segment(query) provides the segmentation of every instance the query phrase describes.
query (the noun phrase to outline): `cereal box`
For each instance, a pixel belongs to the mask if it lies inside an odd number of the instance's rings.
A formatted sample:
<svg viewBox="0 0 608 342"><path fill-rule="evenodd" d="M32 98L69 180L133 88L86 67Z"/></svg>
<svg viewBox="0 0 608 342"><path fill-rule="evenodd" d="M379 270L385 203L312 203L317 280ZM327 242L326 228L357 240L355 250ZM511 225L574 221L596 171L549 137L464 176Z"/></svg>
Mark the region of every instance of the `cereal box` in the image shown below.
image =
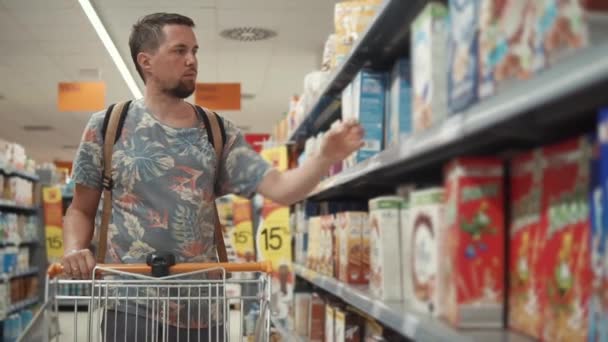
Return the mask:
<svg viewBox="0 0 608 342"><path fill-rule="evenodd" d="M334 331L335 333L335 308L329 303L328 302L325 306L325 326L324 341L327 342L332 342L336 341Z"/></svg>
<svg viewBox="0 0 608 342"><path fill-rule="evenodd" d="M357 119L365 131L364 140L364 145L360 150L356 152L356 164L375 155L383 149L384 135L384 119L385 111L386 91L388 80L388 76L385 72L381 72L363 69L357 75L353 81L352 98L353 96L353 117Z"/></svg>
<svg viewBox="0 0 608 342"><path fill-rule="evenodd" d="M588 341L608 341L608 201L606 196L608 189L608 110L604 109L599 113L598 136L598 149L594 155L594 164L592 170L591 213L592 226L591 251L591 266L593 274L592 287L592 296L589 303L589 332Z"/></svg>
<svg viewBox="0 0 608 342"><path fill-rule="evenodd" d="M423 11L412 24L412 36L411 43L413 75L413 115L414 131L417 132L425 130L437 123L443 121L447 113L447 59L446 55L447 37L447 9L443 4L432 2L427 5Z"/></svg>
<svg viewBox="0 0 608 342"><path fill-rule="evenodd" d="M398 145L404 136L411 134L412 130L412 101L411 64L408 59L402 58L396 61L391 72L391 80L387 115L385 128L386 136L386 147Z"/></svg>
<svg viewBox="0 0 608 342"><path fill-rule="evenodd" d="M543 330L541 338L546 341L586 341L588 332L588 302L590 297L592 274L590 264L590 223L589 196L591 153L590 143L587 137L580 137L543 148L543 156L546 162L543 178L543 198L542 202L543 216L542 222L546 227L545 243L541 258L541 270L545 278L542 284L541 300L543 304Z"/></svg>
<svg viewBox="0 0 608 342"><path fill-rule="evenodd" d="M439 295L438 313L455 326L465 328L499 328L503 326L504 296L505 233L504 220L503 169L501 160L492 158L461 158L453 161L445 168L445 184L446 210L445 221L446 229L439 242L438 297Z"/></svg>
<svg viewBox="0 0 608 342"><path fill-rule="evenodd" d="M480 0L449 0L450 20L448 55L448 105L451 113L455 113L460 112L476 101L477 97L478 63L478 30L479 8Z"/></svg>
<svg viewBox="0 0 608 342"><path fill-rule="evenodd" d="M407 304L410 300L409 296L413 293L412 287L412 283L408 278L411 273L411 263L409 262L411 259L410 243L411 239L411 231L408 226L409 222L408 216L409 216L410 203L409 192L406 198L403 198L402 205L400 211L400 229L401 241L400 245L401 249L401 271L402 281L401 279L402 287L402 298Z"/></svg>
<svg viewBox="0 0 608 342"><path fill-rule="evenodd" d="M541 62L545 65L550 65L555 63L561 58L570 54L575 51L588 45L589 39L589 30L584 7L585 0L538 0L534 2L538 13L537 18L535 42L537 55L541 56Z"/></svg>
<svg viewBox="0 0 608 342"><path fill-rule="evenodd" d="M310 313L309 312L312 297L312 293L300 292L294 293L295 310L294 317L295 327L295 331L298 336L308 337L308 333Z"/></svg>
<svg viewBox="0 0 608 342"><path fill-rule="evenodd" d="M364 284L365 280L363 276L361 259L362 249L362 238L361 233L364 222L363 221L368 215L364 212L344 212L336 214L336 229L338 233L339 265L338 279L343 282L350 284Z"/></svg>
<svg viewBox="0 0 608 342"><path fill-rule="evenodd" d="M534 61L535 55L534 38L537 15L536 10L537 2L525 0L483 0L480 5L479 38L479 51L480 75L478 96L484 98L495 93L497 88L511 80L529 78L534 71Z"/></svg>
<svg viewBox="0 0 608 342"><path fill-rule="evenodd" d="M335 261L334 252L334 215L325 215L321 217L321 240L320 242L322 247L321 252L320 265L321 269L320 273L332 277L334 276L334 259Z"/></svg>
<svg viewBox="0 0 608 342"><path fill-rule="evenodd" d="M321 226L320 217L316 216L312 216L309 220L308 246L307 261L307 267L312 270L319 272L321 267L319 267L321 256Z"/></svg>
<svg viewBox="0 0 608 342"><path fill-rule="evenodd" d="M510 328L528 335L534 338L540 338L542 324L540 291L545 279L541 278L540 259L544 244L545 233L542 229L541 220L541 206L543 190L543 160L541 150L538 149L518 156L511 161L510 189L511 209L510 215L511 221L510 231L509 272L510 289L509 297L509 314L508 323Z"/></svg>
<svg viewBox="0 0 608 342"><path fill-rule="evenodd" d="M318 294L313 293L312 297L310 301L309 315L309 329L308 331L309 341L314 342L324 342L325 338L324 336L325 330L325 318L326 314L325 309L325 304Z"/></svg>
<svg viewBox="0 0 608 342"><path fill-rule="evenodd" d="M371 227L368 218L367 213L363 218L363 223L361 233L362 238L361 241L362 251L361 260L363 279L364 277L363 283L367 284L370 280L371 275L370 266L370 249L371 231Z"/></svg>
<svg viewBox="0 0 608 342"><path fill-rule="evenodd" d="M413 307L423 312L427 312L435 315L438 300L437 293L438 241L443 232L442 226L444 189L439 187L423 190L418 190L411 193L410 200L410 209L406 234L410 235L409 247L411 258L405 262L410 262L410 273L406 279L412 284L405 287L411 289L412 293L406 295Z"/></svg>
<svg viewBox="0 0 608 342"><path fill-rule="evenodd" d="M369 201L369 223L371 227L370 254L370 266L371 270L370 291L372 295L382 300L401 300L402 296L401 281L401 261L394 255L400 255L400 211L402 204L402 198L395 196L387 196L373 199Z"/></svg>

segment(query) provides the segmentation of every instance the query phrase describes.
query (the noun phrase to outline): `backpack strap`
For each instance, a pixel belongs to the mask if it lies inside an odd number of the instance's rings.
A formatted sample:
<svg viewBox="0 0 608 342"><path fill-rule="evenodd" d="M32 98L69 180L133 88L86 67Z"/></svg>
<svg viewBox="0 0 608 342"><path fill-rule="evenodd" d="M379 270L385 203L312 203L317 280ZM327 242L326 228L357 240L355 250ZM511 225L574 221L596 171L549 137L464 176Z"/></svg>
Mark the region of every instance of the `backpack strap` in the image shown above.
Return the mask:
<svg viewBox="0 0 608 342"><path fill-rule="evenodd" d="M226 138L225 128L221 117L215 113L198 106L195 107L197 111L203 120L205 125L209 141L215 149L217 159L216 168L216 181L214 185L214 194L219 193L219 188L217 180L219 177L219 172L221 169L221 165L223 153L223 149L225 144ZM219 262L228 262L228 257L223 235L223 228L220 221L217 207L214 196L213 200L215 233L214 234Z"/></svg>
<svg viewBox="0 0 608 342"><path fill-rule="evenodd" d="M131 101L127 101L109 107L106 113L102 130L104 139L103 142L103 205L100 229L99 230L99 244L97 250L97 262L101 263L105 262L105 256L107 248L107 233L109 224L111 219L112 209L112 191L113 187L112 172L112 161L113 147L118 138L121 129L126 117Z"/></svg>

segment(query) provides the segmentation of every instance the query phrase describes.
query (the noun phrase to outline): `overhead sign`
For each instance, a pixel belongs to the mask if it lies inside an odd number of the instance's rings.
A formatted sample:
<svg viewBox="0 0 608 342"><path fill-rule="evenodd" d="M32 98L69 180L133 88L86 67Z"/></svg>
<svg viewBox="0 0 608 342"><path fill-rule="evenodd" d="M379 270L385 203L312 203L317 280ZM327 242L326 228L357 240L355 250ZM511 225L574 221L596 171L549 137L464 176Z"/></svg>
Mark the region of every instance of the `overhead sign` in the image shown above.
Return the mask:
<svg viewBox="0 0 608 342"><path fill-rule="evenodd" d="M263 145L263 142L269 140L270 136L269 134L251 134L249 133L244 135L245 140L249 143L256 152L260 153L262 149Z"/></svg>
<svg viewBox="0 0 608 342"><path fill-rule="evenodd" d="M58 85L58 110L62 112L93 112L101 110L105 108L105 102L106 86L104 82L60 82Z"/></svg>
<svg viewBox="0 0 608 342"><path fill-rule="evenodd" d="M196 85L195 96L195 103L200 106L213 110L241 110L241 83L199 83Z"/></svg>

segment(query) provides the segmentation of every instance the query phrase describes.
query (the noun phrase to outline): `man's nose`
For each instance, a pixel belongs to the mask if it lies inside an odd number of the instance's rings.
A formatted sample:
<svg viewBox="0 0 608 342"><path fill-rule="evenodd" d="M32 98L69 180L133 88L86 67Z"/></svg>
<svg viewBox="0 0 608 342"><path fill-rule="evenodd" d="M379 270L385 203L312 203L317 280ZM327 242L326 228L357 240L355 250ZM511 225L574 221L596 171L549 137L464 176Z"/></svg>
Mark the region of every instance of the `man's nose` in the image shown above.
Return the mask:
<svg viewBox="0 0 608 342"><path fill-rule="evenodd" d="M193 53L189 53L186 58L186 65L191 66L196 64L196 57Z"/></svg>

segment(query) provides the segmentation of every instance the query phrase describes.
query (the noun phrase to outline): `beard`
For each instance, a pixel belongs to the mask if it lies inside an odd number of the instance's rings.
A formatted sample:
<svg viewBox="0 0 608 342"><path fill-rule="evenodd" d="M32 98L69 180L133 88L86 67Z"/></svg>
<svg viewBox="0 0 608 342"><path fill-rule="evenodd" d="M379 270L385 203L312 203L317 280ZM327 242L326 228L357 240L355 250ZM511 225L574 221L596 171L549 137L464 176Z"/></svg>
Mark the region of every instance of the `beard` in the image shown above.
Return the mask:
<svg viewBox="0 0 608 342"><path fill-rule="evenodd" d="M195 82L186 82L180 81L177 85L171 88L166 89L165 92L172 96L180 99L184 99L187 98L193 94L195 90Z"/></svg>

